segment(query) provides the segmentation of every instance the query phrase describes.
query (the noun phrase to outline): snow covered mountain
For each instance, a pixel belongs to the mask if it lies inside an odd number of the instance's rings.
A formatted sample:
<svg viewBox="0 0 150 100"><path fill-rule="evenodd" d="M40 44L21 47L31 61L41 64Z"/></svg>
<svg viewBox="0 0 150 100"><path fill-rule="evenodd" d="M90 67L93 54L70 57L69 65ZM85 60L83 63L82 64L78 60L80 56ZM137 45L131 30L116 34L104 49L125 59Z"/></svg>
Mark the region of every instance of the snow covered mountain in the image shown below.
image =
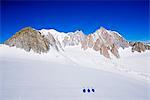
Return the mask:
<svg viewBox="0 0 150 100"><path fill-rule="evenodd" d="M53 29L47 29L37 30L30 27L27 27L18 32L12 37L0 45L0 80L2 80L0 83L0 99L5 100L71 100L135 100L149 100L150 80L150 65L149 61L150 57L150 53L149 46L140 42L129 42L124 38L117 32L108 30L102 27L93 33L86 35L81 31L70 32L66 33L57 31ZM91 92L93 88L96 92ZM83 91L85 88L85 94Z"/></svg>
<svg viewBox="0 0 150 100"><path fill-rule="evenodd" d="M82 31L78 31L78 30L74 32L64 33L60 33L52 29L53 30L43 30L39 31L44 35L47 36L45 35L52 34L55 38L56 40L60 41L60 43L63 47L70 46L74 46L81 45L81 49L86 50L89 48L94 50L98 52L102 55L103 55L108 58L110 58L110 54L109 51L113 54L118 58L119 58L118 49L119 47L126 48L124 47L129 47L129 45L127 41L118 33L113 31L109 31L102 27L95 32L91 34L87 35L85 35Z"/></svg>
<svg viewBox="0 0 150 100"><path fill-rule="evenodd" d="M75 46L80 45L80 48L84 50L91 49L92 49L98 52L102 55L106 57L106 58L110 58L111 53L112 54L116 57L119 58L120 56L118 52L118 49L121 48L128 48L129 46L129 45L133 47L132 51L139 51L137 52L145 51L145 49L150 49L150 46L148 45L145 46L144 44L140 43L140 45L133 45L127 41L118 33L114 31L106 30L106 29L102 27L93 33L88 35L86 35L81 31L69 32L67 33L59 32L53 29L45 30L47 29L37 30L36 30L30 27L27 27L18 32L12 37L3 43L10 46L15 46L19 48L21 48L27 51L33 50L33 51L38 53L47 52L51 49L49 48L54 48L58 51L62 50L64 51L66 46ZM138 48L143 48L141 49L136 49Z"/></svg>

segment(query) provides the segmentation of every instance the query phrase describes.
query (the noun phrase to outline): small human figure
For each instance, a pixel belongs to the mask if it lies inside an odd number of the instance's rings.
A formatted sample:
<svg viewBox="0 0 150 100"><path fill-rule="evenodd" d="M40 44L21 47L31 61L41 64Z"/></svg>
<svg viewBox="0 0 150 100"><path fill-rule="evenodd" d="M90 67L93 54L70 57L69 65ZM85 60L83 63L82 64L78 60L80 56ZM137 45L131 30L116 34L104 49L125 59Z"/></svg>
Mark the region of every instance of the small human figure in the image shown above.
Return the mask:
<svg viewBox="0 0 150 100"><path fill-rule="evenodd" d="M92 92L95 92L95 89L92 88Z"/></svg>
<svg viewBox="0 0 150 100"><path fill-rule="evenodd" d="M90 92L90 89L86 90L89 92Z"/></svg>
<svg viewBox="0 0 150 100"><path fill-rule="evenodd" d="M87 90L83 89L83 93L87 92L85 91Z"/></svg>

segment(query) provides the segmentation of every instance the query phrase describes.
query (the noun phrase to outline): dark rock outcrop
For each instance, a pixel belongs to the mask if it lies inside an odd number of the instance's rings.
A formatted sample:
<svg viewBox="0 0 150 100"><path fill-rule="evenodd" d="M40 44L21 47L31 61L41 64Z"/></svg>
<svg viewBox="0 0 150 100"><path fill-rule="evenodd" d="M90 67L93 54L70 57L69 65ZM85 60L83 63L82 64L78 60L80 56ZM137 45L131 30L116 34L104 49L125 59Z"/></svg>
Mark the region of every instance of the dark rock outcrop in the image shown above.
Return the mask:
<svg viewBox="0 0 150 100"><path fill-rule="evenodd" d="M16 34L6 41L3 43L10 46L16 46L17 48L21 48L27 51L33 50L34 52L39 53L43 52L43 53L48 51L49 49L49 41L45 38L44 37L40 32L30 27L25 27L27 28L24 28L20 31L16 33Z"/></svg>
<svg viewBox="0 0 150 100"><path fill-rule="evenodd" d="M145 47L146 50L150 50L150 45L146 44Z"/></svg>
<svg viewBox="0 0 150 100"><path fill-rule="evenodd" d="M132 48L132 52L136 51L139 52L144 52L146 50L150 50L150 46L141 42L129 42L129 43Z"/></svg>

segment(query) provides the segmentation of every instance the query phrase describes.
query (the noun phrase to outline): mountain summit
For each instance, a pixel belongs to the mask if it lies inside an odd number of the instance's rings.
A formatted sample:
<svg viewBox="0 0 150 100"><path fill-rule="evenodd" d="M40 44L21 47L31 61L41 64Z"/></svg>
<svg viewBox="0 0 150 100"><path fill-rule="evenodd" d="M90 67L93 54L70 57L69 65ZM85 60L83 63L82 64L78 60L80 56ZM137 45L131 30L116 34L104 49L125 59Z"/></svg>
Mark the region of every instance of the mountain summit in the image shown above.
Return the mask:
<svg viewBox="0 0 150 100"><path fill-rule="evenodd" d="M103 27L88 35L86 35L81 31L70 32L66 33L62 32L59 32L53 29L46 30L48 29L37 30L30 27L25 27L27 28L24 28L18 32L13 36L11 38L4 42L4 44L11 46L16 46L17 48L21 48L27 51L33 50L34 52L39 53L44 53L48 52L51 48L53 48L58 51L65 51L65 48L68 46L80 46L78 47L84 50L91 49L98 52L107 58L110 58L111 53L112 54L116 57L119 58L120 56L118 50L120 48L126 48L130 46L132 47L132 51L144 52L146 50L150 50L150 46L149 45L145 45L142 43L137 42L135 43L130 43L117 32L115 31L108 30Z"/></svg>

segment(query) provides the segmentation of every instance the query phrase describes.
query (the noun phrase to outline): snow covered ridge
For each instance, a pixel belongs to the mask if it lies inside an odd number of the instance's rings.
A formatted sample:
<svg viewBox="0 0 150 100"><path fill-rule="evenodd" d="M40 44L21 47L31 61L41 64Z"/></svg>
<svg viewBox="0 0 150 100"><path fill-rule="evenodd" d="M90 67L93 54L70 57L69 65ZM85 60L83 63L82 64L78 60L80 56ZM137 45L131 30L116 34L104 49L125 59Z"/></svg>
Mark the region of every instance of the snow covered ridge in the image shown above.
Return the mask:
<svg viewBox="0 0 150 100"><path fill-rule="evenodd" d="M144 44L140 43L130 43L119 34L118 32L114 31L108 30L102 27L94 32L88 35L86 35L81 31L70 32L66 33L62 32L59 32L53 29L47 29L37 30L30 27L25 27L27 28L24 28L18 32L13 36L11 38L4 42L4 44L11 46L10 47L14 46L18 48L21 48L27 51L31 51L32 50L37 53L46 53L53 48L57 51L65 51L67 46L79 46L78 50L79 49L83 49L84 50L91 49L98 52L102 55L107 58L111 58L111 56L109 55L113 54L116 58L120 58L120 55L118 49L121 48L128 48L129 46L133 47L132 51L144 52L146 50L150 50L150 46L148 45L145 46Z"/></svg>

